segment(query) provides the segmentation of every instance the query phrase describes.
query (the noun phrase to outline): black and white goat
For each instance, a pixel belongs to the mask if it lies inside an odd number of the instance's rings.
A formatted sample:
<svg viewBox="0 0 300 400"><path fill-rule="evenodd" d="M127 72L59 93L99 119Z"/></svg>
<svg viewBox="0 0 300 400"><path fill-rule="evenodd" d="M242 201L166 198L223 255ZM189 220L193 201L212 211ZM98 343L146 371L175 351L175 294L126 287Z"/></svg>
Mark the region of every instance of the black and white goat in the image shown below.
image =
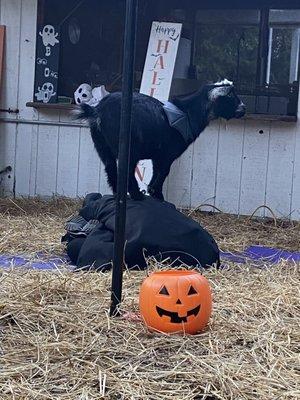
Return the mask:
<svg viewBox="0 0 300 400"><path fill-rule="evenodd" d="M132 121L132 129L130 157L128 190L132 199L141 200L143 196L139 189L135 176L135 169L138 162L143 159L151 159L153 163L153 176L148 188L149 194L154 197L163 200L162 188L165 180L169 173L172 164L200 134L208 125L210 121L220 117L225 119L240 118L245 115L245 106L236 95L232 81L225 80L217 83L206 85L196 92L189 95L174 98L171 103L164 104L152 97L137 93L133 94ZM117 180L118 143L120 126L121 93L117 92L105 96L95 108L83 103L77 118L88 120L94 145L101 159L105 166L108 182L114 194L116 192Z"/></svg>

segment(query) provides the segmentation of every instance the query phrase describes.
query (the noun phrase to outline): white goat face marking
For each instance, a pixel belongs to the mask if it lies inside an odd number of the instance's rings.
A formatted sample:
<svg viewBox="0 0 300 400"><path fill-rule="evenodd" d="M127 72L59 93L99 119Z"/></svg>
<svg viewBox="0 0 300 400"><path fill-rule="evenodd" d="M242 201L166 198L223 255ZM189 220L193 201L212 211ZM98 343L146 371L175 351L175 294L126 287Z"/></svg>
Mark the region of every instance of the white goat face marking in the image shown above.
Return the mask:
<svg viewBox="0 0 300 400"><path fill-rule="evenodd" d="M224 86L226 85L233 86L233 82L226 79L224 79L224 80L216 82L216 83L213 84L216 86Z"/></svg>
<svg viewBox="0 0 300 400"><path fill-rule="evenodd" d="M42 88L38 87L38 91L35 95L38 101L43 101L43 103L48 103L53 96L55 96L56 92L54 92L54 87L52 83L48 82L47 82L43 84Z"/></svg>
<svg viewBox="0 0 300 400"><path fill-rule="evenodd" d="M74 94L74 96L76 104L86 103L90 101L92 98L92 88L89 84L83 83L85 84L81 84L77 89Z"/></svg>
<svg viewBox="0 0 300 400"><path fill-rule="evenodd" d="M53 46L57 43L59 43L59 40L57 39L58 33L55 33L55 28L51 25L45 25L42 32L39 32L39 35L42 37L43 43L45 47L50 45Z"/></svg>
<svg viewBox="0 0 300 400"><path fill-rule="evenodd" d="M214 82L214 86L217 86L209 92L208 97L210 101L215 101L218 97L227 95L229 91L229 89L233 87L233 82L226 79L223 80L215 83Z"/></svg>
<svg viewBox="0 0 300 400"><path fill-rule="evenodd" d="M213 102L214 101L219 97L228 95L229 89L230 88L227 84L227 86L221 86L213 89L209 92L208 96L209 100Z"/></svg>

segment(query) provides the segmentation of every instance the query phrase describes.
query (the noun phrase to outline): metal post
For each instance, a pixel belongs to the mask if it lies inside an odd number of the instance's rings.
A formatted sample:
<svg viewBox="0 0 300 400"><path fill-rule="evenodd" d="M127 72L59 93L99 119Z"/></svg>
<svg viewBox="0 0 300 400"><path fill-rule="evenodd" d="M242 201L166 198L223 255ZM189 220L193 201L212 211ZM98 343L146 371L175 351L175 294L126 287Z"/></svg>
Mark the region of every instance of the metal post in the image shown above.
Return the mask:
<svg viewBox="0 0 300 400"><path fill-rule="evenodd" d="M269 8L262 8L260 11L260 21L259 42L258 57L257 62L256 81L256 85L260 87L266 85L267 65L268 60L269 30Z"/></svg>
<svg viewBox="0 0 300 400"><path fill-rule="evenodd" d="M126 12L124 41L123 60L123 72L122 97L120 127L118 162L118 177L116 203L115 234L114 243L113 269L112 274L112 286L110 316L119 316L119 311L118 306L121 302L122 290L123 262L125 235L126 211L126 202L128 182L128 175L131 133L131 115L133 88L134 62L136 27L137 11L137 0L126 0Z"/></svg>

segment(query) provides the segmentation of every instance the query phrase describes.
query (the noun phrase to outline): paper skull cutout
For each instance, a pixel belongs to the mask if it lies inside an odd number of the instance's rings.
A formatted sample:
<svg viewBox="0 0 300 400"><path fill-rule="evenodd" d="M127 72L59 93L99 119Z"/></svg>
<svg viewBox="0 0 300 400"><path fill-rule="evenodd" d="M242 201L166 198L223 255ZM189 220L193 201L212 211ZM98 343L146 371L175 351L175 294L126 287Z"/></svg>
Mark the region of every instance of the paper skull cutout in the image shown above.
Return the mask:
<svg viewBox="0 0 300 400"><path fill-rule="evenodd" d="M39 34L42 38L42 39L44 46L49 46L49 45L53 46L57 43L59 43L59 40L57 39L58 33L55 33L55 28L51 25L45 25L42 32L39 32Z"/></svg>
<svg viewBox="0 0 300 400"><path fill-rule="evenodd" d="M52 97L56 95L56 92L54 92L54 87L52 83L48 82L47 82L42 85L42 88L38 87L38 91L35 95L38 101L43 101L43 103L48 103Z"/></svg>
<svg viewBox="0 0 300 400"><path fill-rule="evenodd" d="M96 106L103 98L109 94L108 90L107 92L104 85L99 86L101 87L97 87L92 90L92 97L88 102L88 104L92 106Z"/></svg>
<svg viewBox="0 0 300 400"><path fill-rule="evenodd" d="M77 89L74 94L74 96L76 104L87 103L92 99L92 89L90 85L85 83L83 84L81 84Z"/></svg>

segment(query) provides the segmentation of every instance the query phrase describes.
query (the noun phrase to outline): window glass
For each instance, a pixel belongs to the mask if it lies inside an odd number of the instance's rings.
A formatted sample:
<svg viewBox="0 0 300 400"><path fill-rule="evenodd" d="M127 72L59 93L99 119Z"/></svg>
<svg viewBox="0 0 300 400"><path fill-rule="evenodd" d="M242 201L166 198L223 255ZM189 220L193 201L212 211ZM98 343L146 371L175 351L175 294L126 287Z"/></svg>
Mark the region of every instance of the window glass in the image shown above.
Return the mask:
<svg viewBox="0 0 300 400"><path fill-rule="evenodd" d="M260 12L257 10L200 10L197 15L197 27L196 40L195 63L197 67L197 77L201 82L214 81L217 79L225 77L235 81L236 85L243 89L252 89L255 85L258 47L259 39L259 26Z"/></svg>
<svg viewBox="0 0 300 400"><path fill-rule="evenodd" d="M293 84L293 82L298 81L299 73L299 60L300 38L300 10L270 10L270 29L269 52L267 83L275 85L284 85Z"/></svg>

